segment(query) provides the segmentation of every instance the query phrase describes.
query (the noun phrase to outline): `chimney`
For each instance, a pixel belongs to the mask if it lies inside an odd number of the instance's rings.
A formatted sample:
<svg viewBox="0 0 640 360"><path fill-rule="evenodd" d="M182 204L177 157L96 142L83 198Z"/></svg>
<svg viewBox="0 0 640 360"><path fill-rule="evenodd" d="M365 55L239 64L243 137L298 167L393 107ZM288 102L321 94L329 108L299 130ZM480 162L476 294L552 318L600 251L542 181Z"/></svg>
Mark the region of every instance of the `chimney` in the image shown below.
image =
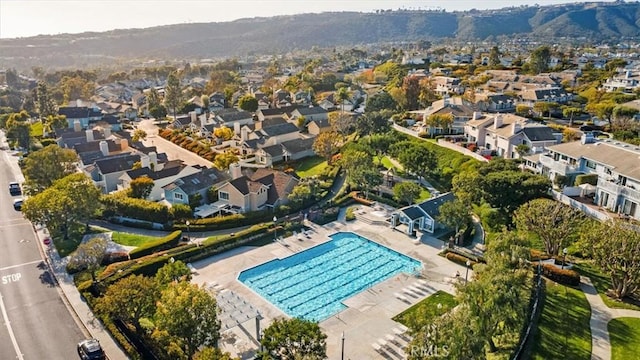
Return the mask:
<svg viewBox="0 0 640 360"><path fill-rule="evenodd" d="M233 126L234 128L234 132L236 135L240 135L240 132L241 126L239 122L234 122Z"/></svg>
<svg viewBox="0 0 640 360"><path fill-rule="evenodd" d="M244 126L241 130L241 140L244 141L248 140L248 129L245 127Z"/></svg>
<svg viewBox="0 0 640 360"><path fill-rule="evenodd" d="M628 79L632 77L632 72L631 70L627 70L625 76L626 74L626 78Z"/></svg>
<svg viewBox="0 0 640 360"><path fill-rule="evenodd" d="M89 142L93 142L94 140L94 135L93 130L89 129L88 129L85 131L86 135L86 141Z"/></svg>
<svg viewBox="0 0 640 360"><path fill-rule="evenodd" d="M480 113L474 111L473 114L472 120L475 120L480 119Z"/></svg>
<svg viewBox="0 0 640 360"><path fill-rule="evenodd" d="M583 145L588 144L595 143L595 139L592 132L584 132L581 137L581 144Z"/></svg>
<svg viewBox="0 0 640 360"><path fill-rule="evenodd" d="M197 113L194 111L192 111L188 113L190 116L191 121L192 123L196 123L197 119Z"/></svg>
<svg viewBox="0 0 640 360"><path fill-rule="evenodd" d="M82 127L80 122L81 121L76 119L73 123L73 128L75 132L80 132L82 129Z"/></svg>
<svg viewBox="0 0 640 360"><path fill-rule="evenodd" d="M121 151L124 151L128 149L128 140L126 139L121 139L120 141L120 145Z"/></svg>
<svg viewBox="0 0 640 360"><path fill-rule="evenodd" d="M515 135L517 133L521 130L521 124L517 121L512 124L511 135Z"/></svg>
<svg viewBox="0 0 640 360"><path fill-rule="evenodd" d="M147 155L149 156L151 169L156 170L158 167L157 153L155 152L151 152Z"/></svg>
<svg viewBox="0 0 640 360"><path fill-rule="evenodd" d="M231 177L232 180L234 180L242 176L242 172L241 165L238 163L234 163L229 165L229 173Z"/></svg>
<svg viewBox="0 0 640 360"><path fill-rule="evenodd" d="M103 156L108 156L109 154L109 147L107 141L103 141L105 140L101 141L100 140L99 146L101 153L102 151Z"/></svg>
<svg viewBox="0 0 640 360"><path fill-rule="evenodd" d="M104 127L103 130L103 134L105 139L109 139L107 138L111 137L111 127Z"/></svg>
<svg viewBox="0 0 640 360"><path fill-rule="evenodd" d="M494 118L494 128L497 129L503 125L503 119L501 114L497 114Z"/></svg>
<svg viewBox="0 0 640 360"><path fill-rule="evenodd" d="M149 156L145 155L141 155L140 157L141 167L144 168L149 168L150 166L150 160Z"/></svg>

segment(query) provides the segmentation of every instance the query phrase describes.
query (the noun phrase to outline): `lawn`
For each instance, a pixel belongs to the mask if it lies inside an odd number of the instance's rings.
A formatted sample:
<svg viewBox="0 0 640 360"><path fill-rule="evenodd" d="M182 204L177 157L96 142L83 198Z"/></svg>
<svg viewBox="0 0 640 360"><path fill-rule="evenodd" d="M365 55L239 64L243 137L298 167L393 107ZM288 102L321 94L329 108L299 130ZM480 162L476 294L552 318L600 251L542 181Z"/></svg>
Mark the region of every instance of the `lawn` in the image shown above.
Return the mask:
<svg viewBox="0 0 640 360"><path fill-rule="evenodd" d="M378 156L374 156L373 159L374 164L378 164L381 162L381 163L385 168L389 169L393 168L397 170L398 170L398 168L392 164L392 163L388 157L386 156L382 157L382 159L380 162L380 158Z"/></svg>
<svg viewBox="0 0 640 360"><path fill-rule="evenodd" d="M619 318L609 321L608 328L612 349L612 360L624 360L637 358L640 353L640 318Z"/></svg>
<svg viewBox="0 0 640 360"><path fill-rule="evenodd" d="M149 236L122 232L112 232L112 240L117 243L121 245L138 247L148 242L154 241L160 238L160 237Z"/></svg>
<svg viewBox="0 0 640 360"><path fill-rule="evenodd" d="M543 302L543 306L534 340L531 359L571 359L575 360L582 359L591 360L591 334L589 325L591 312L590 307L583 292L573 288L558 284L552 281L546 281L546 294Z"/></svg>
<svg viewBox="0 0 640 360"><path fill-rule="evenodd" d="M586 262L582 262L575 265L574 269L578 271L581 275L589 277L606 305L611 308L615 308L636 310L640 310L640 306L629 303L616 300L606 295L607 290L611 288L611 282L609 277L607 276L594 264Z"/></svg>
<svg viewBox="0 0 640 360"><path fill-rule="evenodd" d="M328 166L327 162L324 158L316 156L304 159L299 163L297 165L295 169L297 174L302 178L309 177L321 174L326 167Z"/></svg>
<svg viewBox="0 0 640 360"><path fill-rule="evenodd" d="M443 291L438 291L430 296L401 313L392 318L393 320L401 323L414 331L421 328L425 325L430 323L431 320L446 313L458 304L454 297L454 296ZM438 304L442 304L442 308L438 309Z"/></svg>

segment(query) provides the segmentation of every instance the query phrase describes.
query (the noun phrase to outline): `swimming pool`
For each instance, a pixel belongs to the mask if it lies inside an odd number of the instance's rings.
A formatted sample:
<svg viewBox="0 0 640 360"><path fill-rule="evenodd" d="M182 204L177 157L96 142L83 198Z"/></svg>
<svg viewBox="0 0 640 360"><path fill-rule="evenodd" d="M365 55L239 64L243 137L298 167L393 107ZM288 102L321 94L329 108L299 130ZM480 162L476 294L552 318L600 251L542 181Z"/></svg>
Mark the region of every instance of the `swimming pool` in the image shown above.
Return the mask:
<svg viewBox="0 0 640 360"><path fill-rule="evenodd" d="M273 260L241 272L237 279L275 305L289 316L318 321L322 320L346 308L342 301L368 288L401 272L413 274L421 268L420 262L351 232L340 232L331 236L332 240L285 258Z"/></svg>

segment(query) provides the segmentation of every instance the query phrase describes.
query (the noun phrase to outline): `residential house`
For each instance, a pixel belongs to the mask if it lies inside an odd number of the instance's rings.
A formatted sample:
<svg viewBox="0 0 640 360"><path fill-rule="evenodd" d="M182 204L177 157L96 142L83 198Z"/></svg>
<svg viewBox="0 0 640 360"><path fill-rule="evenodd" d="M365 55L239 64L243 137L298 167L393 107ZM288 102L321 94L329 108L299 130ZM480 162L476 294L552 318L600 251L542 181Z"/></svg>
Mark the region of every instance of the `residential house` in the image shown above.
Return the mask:
<svg viewBox="0 0 640 360"><path fill-rule="evenodd" d="M283 172L270 169L257 169L252 175L242 175L239 165L234 164L230 169L232 179L219 187L218 192L219 202L226 203L230 209L234 209L239 212L244 212L260 210L268 208L274 208L288 202L288 195L298 183L298 179L293 176Z"/></svg>
<svg viewBox="0 0 640 360"><path fill-rule="evenodd" d="M125 172L119 177L118 190L129 188L132 180L145 176L153 179L154 185L147 199L153 201L159 201L164 199L165 194L164 187L169 184L179 179L201 172L200 167L190 166L186 166L179 162L173 162L160 170L155 169L152 161L145 161L143 156L142 159L143 163L139 169L132 169Z"/></svg>
<svg viewBox="0 0 640 360"><path fill-rule="evenodd" d="M253 123L253 115L246 111L240 111L236 109L223 109L215 112L215 120L219 126L224 126L234 128L234 124L237 123L240 125L247 125Z"/></svg>
<svg viewBox="0 0 640 360"><path fill-rule="evenodd" d="M443 96L446 94L455 94L460 95L464 93L464 85L463 87L459 78L450 77L444 76L433 76L430 82L432 88L436 94Z"/></svg>
<svg viewBox="0 0 640 360"><path fill-rule="evenodd" d="M307 128L309 134L311 135L315 135L316 136L322 133L327 132L331 130L331 125L328 119L319 119L317 120L313 120L308 123Z"/></svg>
<svg viewBox="0 0 640 360"><path fill-rule="evenodd" d="M307 123L314 120L319 120L328 119L328 112L324 108L317 106L312 107L303 107L297 108L290 113L289 120L290 121L295 123L299 117L304 117Z"/></svg>
<svg viewBox="0 0 640 360"><path fill-rule="evenodd" d="M90 107L83 107L68 106L66 107L60 107L58 110L58 115L65 115L69 128L74 128L77 126L74 124L78 123L82 129L88 128L90 123L96 123L102 120L103 115L99 108Z"/></svg>
<svg viewBox="0 0 640 360"><path fill-rule="evenodd" d="M574 98L573 94L566 92L563 88L557 87L553 87L549 88L535 88L533 89L525 88L519 93L521 103L532 107L535 103L540 102L550 102L562 104L566 103L570 101Z"/></svg>
<svg viewBox="0 0 640 360"><path fill-rule="evenodd" d="M636 89L640 87L640 72L635 72L629 69L625 69L608 79L602 84L602 88L607 92L620 91L627 93L633 93Z"/></svg>
<svg viewBox="0 0 640 360"><path fill-rule="evenodd" d="M437 221L440 206L447 202L455 200L453 193L449 192L429 199L417 204L402 208L392 214L391 221L391 226L394 228L402 224L407 225L406 233L411 236L416 236L416 231L420 231L433 234L437 229L446 227Z"/></svg>
<svg viewBox="0 0 640 360"><path fill-rule="evenodd" d="M555 145L547 148L547 153L539 155L537 160L529 158L528 167L539 172L553 180L560 176L572 179L581 174L594 174L598 176L595 194L593 201L599 206L635 219L640 220L640 146L624 143L610 139L600 140L594 138L591 133L585 133L579 141Z"/></svg>
<svg viewBox="0 0 640 360"><path fill-rule="evenodd" d="M177 179L163 187L164 193L164 199L171 204L184 204L189 205L189 199L198 196L206 202L207 200L207 194L210 188L216 188L229 180L229 176L225 173L221 172L214 168L205 168L199 172Z"/></svg>
<svg viewBox="0 0 640 360"><path fill-rule="evenodd" d="M259 131L265 138L264 146L269 146L281 143L287 141L296 139L300 137L300 135L298 127L291 123L286 123L284 124L280 124L267 127L264 127Z"/></svg>
<svg viewBox="0 0 640 360"><path fill-rule="evenodd" d="M267 118L274 117L282 117L286 116L298 107L294 106L288 106L290 107L273 108L263 109L259 109L256 113L258 121L263 121Z"/></svg>
<svg viewBox="0 0 640 360"><path fill-rule="evenodd" d="M450 97L446 93L443 99L435 101L427 108L423 111L423 121L425 126L429 126L429 131L430 135L448 132L458 134L464 133L464 127L468 120L472 119L474 116L474 110L471 104L460 97ZM446 115L450 113L453 117L453 122L449 128L435 127L428 125L428 120L431 115Z"/></svg>
<svg viewBox="0 0 640 360"><path fill-rule="evenodd" d="M279 144L263 147L258 149L254 152L257 164L262 164L267 166L271 166L280 161L292 161L316 155L313 149L313 143L316 138L297 138L299 139L290 140Z"/></svg>
<svg viewBox="0 0 640 360"><path fill-rule="evenodd" d="M487 112L498 113L513 112L515 111L518 100L517 98L509 95L501 94L493 94L484 96L484 98L478 101L478 107L480 111Z"/></svg>
<svg viewBox="0 0 640 360"><path fill-rule="evenodd" d="M499 156L507 158L517 158L519 155L516 150L517 146L523 144L528 146L531 151L536 152L542 152L546 147L557 144L561 141L562 135L545 126L528 123L528 119L512 114L495 114L497 115L479 117L476 119L468 121L464 129L465 136L469 142L475 143L482 149L493 151Z"/></svg>
<svg viewBox="0 0 640 360"><path fill-rule="evenodd" d="M119 154L119 155L104 157L84 167L82 170L88 177L92 179L94 183L102 192L106 194L117 190L120 181L119 179L125 172L133 169L134 164L140 162L141 155Z"/></svg>
<svg viewBox="0 0 640 360"><path fill-rule="evenodd" d="M209 103L208 107L210 112L215 112L221 110L225 108L226 100L225 95L219 92L215 92L210 95L209 96Z"/></svg>

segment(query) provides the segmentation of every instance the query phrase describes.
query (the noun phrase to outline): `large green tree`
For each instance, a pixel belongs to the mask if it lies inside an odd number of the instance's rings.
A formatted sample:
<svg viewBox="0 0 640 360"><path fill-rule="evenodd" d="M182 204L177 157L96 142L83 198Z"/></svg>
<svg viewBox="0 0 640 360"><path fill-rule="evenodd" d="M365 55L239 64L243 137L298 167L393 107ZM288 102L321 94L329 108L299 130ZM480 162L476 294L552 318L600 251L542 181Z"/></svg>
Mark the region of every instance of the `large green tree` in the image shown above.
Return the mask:
<svg viewBox="0 0 640 360"><path fill-rule="evenodd" d="M175 119L177 115L177 110L182 103L183 99L182 90L178 73L174 71L169 74L165 88L164 105L168 108Z"/></svg>
<svg viewBox="0 0 640 360"><path fill-rule="evenodd" d="M255 112L258 108L258 101L254 96L247 94L239 99L238 105L240 109L250 112Z"/></svg>
<svg viewBox="0 0 640 360"><path fill-rule="evenodd" d="M551 49L547 46L540 46L531 53L529 65L531 70L534 74L537 74L548 71L548 65L551 58Z"/></svg>
<svg viewBox="0 0 640 360"><path fill-rule="evenodd" d="M77 223L86 224L100 206L100 191L91 180L81 173L74 173L56 181L52 186L37 194L26 199L22 209L24 216L32 222L45 225L52 231L61 232L67 239L70 226Z"/></svg>
<svg viewBox="0 0 640 360"><path fill-rule="evenodd" d="M133 325L140 333L142 329L140 323L140 319L151 319L156 311L156 303L160 297L160 290L156 281L152 278L141 275L132 275L122 278L117 282L109 285L104 295L97 299L97 303L96 308L98 312L106 314L111 317Z"/></svg>
<svg viewBox="0 0 640 360"><path fill-rule="evenodd" d="M446 202L439 207L439 215L437 216L437 220L446 226L455 229L457 235L461 228L468 226L471 222L471 216L470 207L460 200L455 200Z"/></svg>
<svg viewBox="0 0 640 360"><path fill-rule="evenodd" d="M606 222L592 222L583 228L580 244L583 251L594 259L596 263L611 280L611 288L609 294L619 300L631 295L640 295L640 233L635 226L620 219Z"/></svg>
<svg viewBox="0 0 640 360"><path fill-rule="evenodd" d="M142 176L132 180L130 183L129 196L136 198L145 199L149 196L155 184L153 180L147 176Z"/></svg>
<svg viewBox="0 0 640 360"><path fill-rule="evenodd" d="M216 300L205 290L194 284L187 282L170 283L162 292L158 302L154 319L156 328L153 336L162 343L168 344L167 348L174 350L177 357L184 357L191 360L200 347L216 346L220 336L220 323L217 317L217 307Z"/></svg>
<svg viewBox="0 0 640 360"><path fill-rule="evenodd" d="M164 288L165 287L172 283L180 281L190 281L192 275L190 270L185 263L179 260L175 262L171 260L158 270L155 276L155 278L159 285Z"/></svg>
<svg viewBox="0 0 640 360"><path fill-rule="evenodd" d="M63 149L56 145L50 145L42 149L32 153L25 159L25 164L23 168L23 173L26 179L24 186L25 192L29 195L34 195L51 186L55 181L75 172L78 159L77 155L72 149Z"/></svg>
<svg viewBox="0 0 640 360"><path fill-rule="evenodd" d="M397 156L404 169L419 176L420 178L424 178L428 172L436 167L437 163L434 153L427 148L424 144L412 142L409 142L407 147L402 148Z"/></svg>
<svg viewBox="0 0 640 360"><path fill-rule="evenodd" d="M97 237L79 245L75 251L71 254L69 256L68 266L78 269L85 269L90 272L93 282L96 283L96 272L99 268L106 254L107 246L107 241L101 237Z"/></svg>
<svg viewBox="0 0 640 360"><path fill-rule="evenodd" d="M28 122L29 116L27 112L24 110L18 113L13 113L9 115L7 119L5 124L7 131L7 138L14 141L20 147L24 149L28 150L31 142L30 130L30 126Z"/></svg>
<svg viewBox="0 0 640 360"><path fill-rule="evenodd" d="M395 184L393 188L394 197L399 201L403 203L410 205L414 203L416 199L418 199L420 195L422 190L421 186L413 182L406 181Z"/></svg>
<svg viewBox="0 0 640 360"><path fill-rule="evenodd" d="M570 245L576 240L578 231L584 222L584 217L583 213L560 202L553 200L541 198L532 200L520 206L514 213L514 222L519 230L536 234L542 240L546 252L553 255L558 255L561 249Z"/></svg>
<svg viewBox="0 0 640 360"><path fill-rule="evenodd" d="M317 323L297 318L290 319L277 319L272 322L270 326L265 329L264 334L261 340L261 344L264 348L262 355L262 359L287 360L300 359L317 360L326 359L326 336L322 331Z"/></svg>
<svg viewBox="0 0 640 360"><path fill-rule="evenodd" d="M339 136L336 132L331 131L321 133L316 137L312 146L313 149L316 154L323 157L330 162L334 154L338 153L340 143Z"/></svg>
<svg viewBox="0 0 640 360"><path fill-rule="evenodd" d="M57 115L57 106L47 85L44 81L40 81L37 85L36 92L36 109L41 119L45 119L49 116Z"/></svg>
<svg viewBox="0 0 640 360"><path fill-rule="evenodd" d="M367 101L365 108L365 113L378 112L384 110L389 110L393 111L397 108L397 104L390 94L386 91L382 91L377 93L370 96Z"/></svg>

